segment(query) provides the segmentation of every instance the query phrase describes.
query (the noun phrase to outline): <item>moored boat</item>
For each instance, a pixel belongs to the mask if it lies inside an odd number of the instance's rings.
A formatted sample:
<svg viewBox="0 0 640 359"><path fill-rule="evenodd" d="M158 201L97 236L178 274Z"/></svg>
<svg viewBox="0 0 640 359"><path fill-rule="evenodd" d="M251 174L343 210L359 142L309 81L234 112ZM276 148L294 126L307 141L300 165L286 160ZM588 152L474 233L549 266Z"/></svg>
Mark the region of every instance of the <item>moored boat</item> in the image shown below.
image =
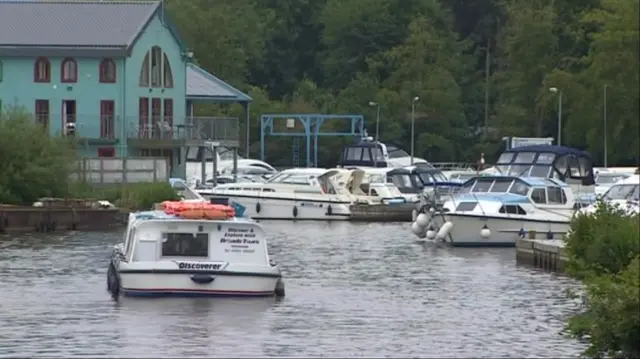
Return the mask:
<svg viewBox="0 0 640 359"><path fill-rule="evenodd" d="M258 223L248 219L235 217L234 209L230 206L210 204L199 202L164 202L162 210L131 213L123 242L114 247L107 277L108 289L116 299L120 294L127 296L261 296L284 295L284 286L280 269L269 257L264 231Z"/></svg>

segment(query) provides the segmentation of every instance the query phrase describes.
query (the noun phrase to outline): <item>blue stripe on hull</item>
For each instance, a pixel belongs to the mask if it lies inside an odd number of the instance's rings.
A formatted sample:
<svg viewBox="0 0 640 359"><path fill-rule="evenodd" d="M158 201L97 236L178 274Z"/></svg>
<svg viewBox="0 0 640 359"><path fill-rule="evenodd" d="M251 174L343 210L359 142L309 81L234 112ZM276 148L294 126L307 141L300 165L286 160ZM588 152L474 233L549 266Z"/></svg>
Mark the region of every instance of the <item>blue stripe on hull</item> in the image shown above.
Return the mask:
<svg viewBox="0 0 640 359"><path fill-rule="evenodd" d="M276 293L272 291L261 292L239 291L220 291L204 290L200 291L198 290L144 290L122 289L122 295L129 297L263 297L272 296Z"/></svg>

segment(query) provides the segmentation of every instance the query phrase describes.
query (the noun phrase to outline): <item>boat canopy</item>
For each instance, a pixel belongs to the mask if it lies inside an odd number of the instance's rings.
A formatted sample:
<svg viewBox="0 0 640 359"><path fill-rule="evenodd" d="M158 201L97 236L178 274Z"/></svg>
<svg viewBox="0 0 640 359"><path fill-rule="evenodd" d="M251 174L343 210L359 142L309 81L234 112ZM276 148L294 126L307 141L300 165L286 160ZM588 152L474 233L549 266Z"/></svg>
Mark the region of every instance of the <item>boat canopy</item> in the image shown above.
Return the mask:
<svg viewBox="0 0 640 359"><path fill-rule="evenodd" d="M524 176L550 178L556 178L565 182L571 179L581 181L581 185L591 185L595 184L595 180L592 157L587 152L563 146L547 145L533 145L528 146L513 148L502 153L497 162L496 167L503 175L514 176Z"/></svg>

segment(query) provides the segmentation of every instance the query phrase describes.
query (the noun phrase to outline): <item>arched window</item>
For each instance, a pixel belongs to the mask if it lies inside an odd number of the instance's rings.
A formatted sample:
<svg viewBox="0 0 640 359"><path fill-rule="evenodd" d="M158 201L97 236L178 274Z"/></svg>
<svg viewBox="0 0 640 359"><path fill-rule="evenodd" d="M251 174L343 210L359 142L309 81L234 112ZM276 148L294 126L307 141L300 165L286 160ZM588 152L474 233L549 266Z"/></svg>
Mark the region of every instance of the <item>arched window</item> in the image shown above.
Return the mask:
<svg viewBox="0 0 640 359"><path fill-rule="evenodd" d="M45 57L41 57L35 60L34 67L34 82L50 82L51 71L50 64L49 60Z"/></svg>
<svg viewBox="0 0 640 359"><path fill-rule="evenodd" d="M164 56L163 69L163 83L165 88L173 88L173 80L171 68L169 60L165 52Z"/></svg>
<svg viewBox="0 0 640 359"><path fill-rule="evenodd" d="M150 58L149 60L150 55L148 51L144 58L140 71L139 80L139 86L144 87L148 87L149 85L149 66Z"/></svg>
<svg viewBox="0 0 640 359"><path fill-rule="evenodd" d="M151 50L151 87L162 87L161 78L161 72L162 50L159 46L154 46Z"/></svg>
<svg viewBox="0 0 640 359"><path fill-rule="evenodd" d="M73 83L77 82L77 78L78 68L76 60L71 58L67 58L62 61L61 66L61 82L66 83Z"/></svg>
<svg viewBox="0 0 640 359"><path fill-rule="evenodd" d="M99 81L102 83L116 83L116 65L114 61L110 58L106 58L101 61L99 69Z"/></svg>

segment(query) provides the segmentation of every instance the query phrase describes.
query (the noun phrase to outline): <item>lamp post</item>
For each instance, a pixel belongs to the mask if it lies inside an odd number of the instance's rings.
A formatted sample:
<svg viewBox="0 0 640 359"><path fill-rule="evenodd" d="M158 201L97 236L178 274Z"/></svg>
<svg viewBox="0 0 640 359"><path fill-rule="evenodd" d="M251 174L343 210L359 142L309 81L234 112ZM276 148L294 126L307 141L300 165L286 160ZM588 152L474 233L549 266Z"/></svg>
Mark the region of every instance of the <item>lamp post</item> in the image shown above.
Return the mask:
<svg viewBox="0 0 640 359"><path fill-rule="evenodd" d="M414 159L415 137L415 109L416 103L419 99L418 95L417 97L414 97L412 102L411 123L411 163L409 164L413 165L414 163Z"/></svg>
<svg viewBox="0 0 640 359"><path fill-rule="evenodd" d="M603 112L604 140L604 166L606 169L608 165L607 150L608 145L607 136L607 89L608 85L606 83L603 87Z"/></svg>
<svg viewBox="0 0 640 359"><path fill-rule="evenodd" d="M558 132L557 144L559 147L562 143L561 141L562 131L562 102L563 98L562 95L562 91L555 87L550 87L549 90L552 93L558 93Z"/></svg>
<svg viewBox="0 0 640 359"><path fill-rule="evenodd" d="M369 105L373 107L375 106L377 109L376 119L376 123L375 140L378 141L379 139L379 130L380 110L380 104L376 102L371 101L370 103L369 101Z"/></svg>

